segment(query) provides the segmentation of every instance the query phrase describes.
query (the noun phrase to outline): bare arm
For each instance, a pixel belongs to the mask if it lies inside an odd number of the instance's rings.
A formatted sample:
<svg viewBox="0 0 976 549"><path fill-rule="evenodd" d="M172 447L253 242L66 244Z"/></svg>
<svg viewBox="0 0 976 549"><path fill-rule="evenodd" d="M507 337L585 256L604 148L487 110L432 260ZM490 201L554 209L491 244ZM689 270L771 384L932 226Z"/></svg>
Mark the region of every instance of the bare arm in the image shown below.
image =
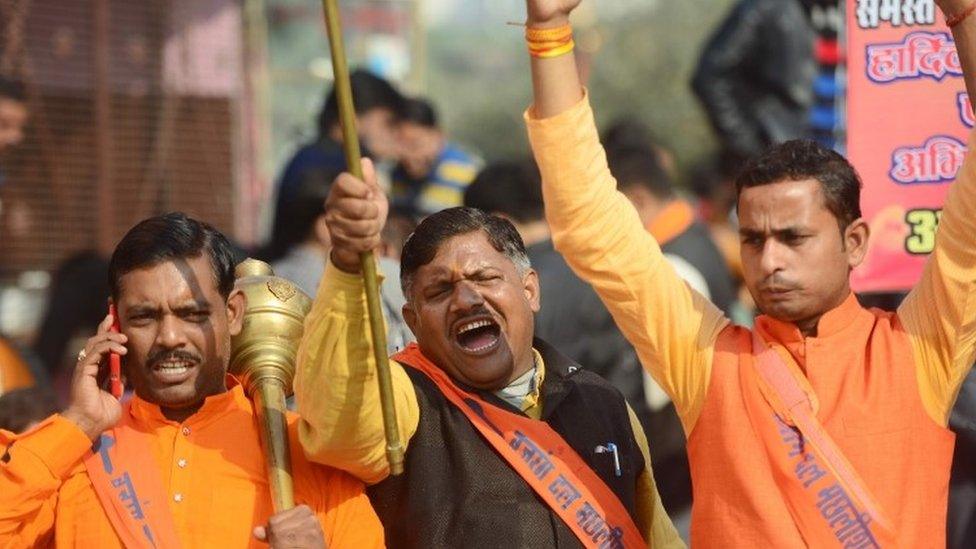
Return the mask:
<svg viewBox="0 0 976 549"><path fill-rule="evenodd" d="M567 55L546 59L532 58L531 63L534 94L534 114L539 118L548 118L564 112L576 104L584 97L574 54ZM527 23L528 27L545 28L559 27L568 23L570 12L578 6L581 0L532 0L527 2Z"/></svg>

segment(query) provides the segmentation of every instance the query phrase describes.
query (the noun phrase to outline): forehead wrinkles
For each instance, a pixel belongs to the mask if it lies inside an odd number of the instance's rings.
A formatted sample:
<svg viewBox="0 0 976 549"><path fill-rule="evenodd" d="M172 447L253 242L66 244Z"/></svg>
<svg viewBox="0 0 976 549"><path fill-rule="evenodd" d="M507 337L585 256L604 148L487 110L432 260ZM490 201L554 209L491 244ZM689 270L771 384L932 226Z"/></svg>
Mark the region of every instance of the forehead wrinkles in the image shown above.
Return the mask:
<svg viewBox="0 0 976 549"><path fill-rule="evenodd" d="M460 280L479 272L491 269L501 270L488 259L475 254L471 254L452 262L448 265L435 265L434 262L422 268L419 273L422 284L428 282L436 282L444 280L455 281Z"/></svg>
<svg viewBox="0 0 976 549"><path fill-rule="evenodd" d="M209 261L196 258L187 261L182 259L164 262L151 266L134 270L122 275L119 286L120 301L144 303L156 303L161 302L177 304L190 303L200 303L211 304L219 294L209 268Z"/></svg>
<svg viewBox="0 0 976 549"><path fill-rule="evenodd" d="M806 224L822 210L831 216L822 187L817 180L805 180L801 181L787 181L743 189L738 206L740 227L754 229L766 228L773 230Z"/></svg>

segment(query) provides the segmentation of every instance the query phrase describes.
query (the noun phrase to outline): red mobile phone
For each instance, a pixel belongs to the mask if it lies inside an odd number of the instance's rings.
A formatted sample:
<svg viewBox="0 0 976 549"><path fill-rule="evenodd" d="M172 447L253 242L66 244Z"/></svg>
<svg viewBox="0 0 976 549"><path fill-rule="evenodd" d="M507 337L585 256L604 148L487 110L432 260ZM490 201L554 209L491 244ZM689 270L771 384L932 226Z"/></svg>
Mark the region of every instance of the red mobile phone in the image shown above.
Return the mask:
<svg viewBox="0 0 976 549"><path fill-rule="evenodd" d="M121 379L121 356L115 352L109 353L109 375L110 393L120 400L123 394L123 389ZM112 317L113 321L110 330L116 333L120 333L120 324L115 305L111 304L109 307L109 313Z"/></svg>

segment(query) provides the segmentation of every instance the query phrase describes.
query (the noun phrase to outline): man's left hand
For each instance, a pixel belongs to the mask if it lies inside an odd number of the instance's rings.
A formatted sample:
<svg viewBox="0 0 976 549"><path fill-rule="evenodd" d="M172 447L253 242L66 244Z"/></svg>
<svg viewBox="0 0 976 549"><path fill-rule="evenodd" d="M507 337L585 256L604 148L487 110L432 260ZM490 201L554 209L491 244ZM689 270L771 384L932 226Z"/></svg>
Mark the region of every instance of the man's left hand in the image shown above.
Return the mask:
<svg viewBox="0 0 976 549"><path fill-rule="evenodd" d="M322 549L326 547L324 533L317 517L308 505L300 505L292 509L277 514L271 517L267 526L260 526L255 528L253 533L255 538L268 543L273 549Z"/></svg>

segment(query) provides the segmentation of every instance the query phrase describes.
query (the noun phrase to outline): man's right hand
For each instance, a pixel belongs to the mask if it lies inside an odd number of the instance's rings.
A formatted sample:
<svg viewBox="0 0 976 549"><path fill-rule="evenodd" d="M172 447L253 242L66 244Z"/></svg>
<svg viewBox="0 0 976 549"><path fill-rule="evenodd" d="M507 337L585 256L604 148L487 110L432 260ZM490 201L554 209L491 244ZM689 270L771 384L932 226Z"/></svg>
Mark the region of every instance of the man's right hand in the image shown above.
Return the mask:
<svg viewBox="0 0 976 549"><path fill-rule="evenodd" d="M350 273L358 273L360 269L360 254L376 250L381 245L381 232L386 220L389 208L388 200L378 184L374 167L370 160L365 158L361 161L365 180L361 180L348 173L341 174L333 184L326 202L326 221L330 234L333 247L331 254L332 261L340 270Z"/></svg>
<svg viewBox="0 0 976 549"><path fill-rule="evenodd" d="M121 417L121 404L113 395L99 388L97 380L100 364L107 362L109 353L114 352L124 356L128 351L124 345L127 340L126 335L110 331L114 319L109 314L99 326L96 334L88 340L76 366L71 385L69 406L61 415L73 422L94 441L101 433L115 425Z"/></svg>

